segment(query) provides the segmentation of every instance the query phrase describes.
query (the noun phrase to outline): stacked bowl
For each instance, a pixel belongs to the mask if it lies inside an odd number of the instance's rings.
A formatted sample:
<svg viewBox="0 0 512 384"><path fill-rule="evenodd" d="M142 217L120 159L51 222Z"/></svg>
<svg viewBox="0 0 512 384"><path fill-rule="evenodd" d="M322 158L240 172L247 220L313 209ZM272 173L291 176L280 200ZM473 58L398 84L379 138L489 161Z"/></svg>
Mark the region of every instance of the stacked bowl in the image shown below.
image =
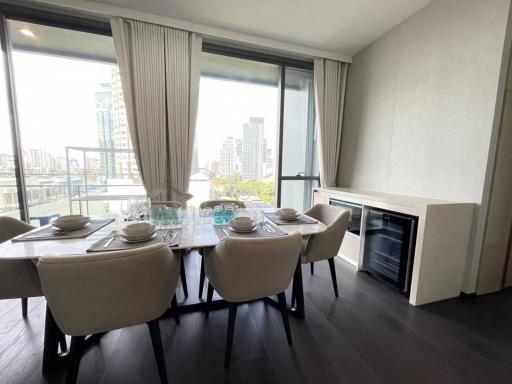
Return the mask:
<svg viewBox="0 0 512 384"><path fill-rule="evenodd" d="M292 221L297 220L300 214L300 212L293 208L282 208L277 211L277 212L281 219L288 221Z"/></svg>
<svg viewBox="0 0 512 384"><path fill-rule="evenodd" d="M136 223L134 224L129 224L124 228L120 230L120 237L122 241L129 242L142 242L150 240L156 236L156 226L148 223Z"/></svg>
<svg viewBox="0 0 512 384"><path fill-rule="evenodd" d="M55 219L51 222L52 226L60 230L64 231L68 231L72 230L79 229L85 226L89 223L90 219L88 216L78 215L66 215L64 216L60 216Z"/></svg>
<svg viewBox="0 0 512 384"><path fill-rule="evenodd" d="M242 233L247 233L251 232L255 230L257 226L257 222L253 219L250 217L245 217L241 216L233 219L229 221L231 231Z"/></svg>

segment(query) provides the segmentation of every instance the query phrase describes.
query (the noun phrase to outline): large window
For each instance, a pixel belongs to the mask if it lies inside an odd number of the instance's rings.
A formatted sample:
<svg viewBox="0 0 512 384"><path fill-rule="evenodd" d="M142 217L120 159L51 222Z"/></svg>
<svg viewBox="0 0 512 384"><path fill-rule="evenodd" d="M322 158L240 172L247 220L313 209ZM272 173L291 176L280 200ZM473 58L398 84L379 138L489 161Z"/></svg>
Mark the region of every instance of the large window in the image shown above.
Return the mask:
<svg viewBox="0 0 512 384"><path fill-rule="evenodd" d="M223 56L203 52L203 66L200 89L195 148L190 187L190 191L194 196L190 204L198 205L201 201L211 199L237 199L242 200L253 206L271 206L276 204L276 149L278 126L278 66L259 62Z"/></svg>
<svg viewBox="0 0 512 384"><path fill-rule="evenodd" d="M144 195L135 160L131 148L122 95L121 84L111 37L24 22L9 20L9 30L12 41L12 54L26 190L26 196L30 220L36 225L43 218L57 214L82 213L103 215L110 212L119 210L121 199Z"/></svg>
<svg viewBox="0 0 512 384"><path fill-rule="evenodd" d="M312 74L311 70L292 68L281 63L274 63L270 60L261 61L242 58L238 55L205 53L202 57L202 70L194 158L189 191L195 196L190 203L194 206L207 199L238 199L250 206L262 207L280 205L305 210L310 204L312 186L317 186L316 149L314 126L314 104Z"/></svg>

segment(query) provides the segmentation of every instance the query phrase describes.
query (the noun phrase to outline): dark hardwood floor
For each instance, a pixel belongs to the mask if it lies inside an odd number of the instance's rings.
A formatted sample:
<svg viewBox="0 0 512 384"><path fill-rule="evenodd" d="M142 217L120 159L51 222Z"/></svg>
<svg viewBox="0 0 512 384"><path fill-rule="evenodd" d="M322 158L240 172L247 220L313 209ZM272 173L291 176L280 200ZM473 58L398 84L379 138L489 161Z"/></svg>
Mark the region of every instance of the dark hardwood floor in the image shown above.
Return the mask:
<svg viewBox="0 0 512 384"><path fill-rule="evenodd" d="M400 295L364 273L358 273L342 261L336 260L340 297L335 300L327 262L315 263L315 276L310 275L309 266L303 266L305 292L306 320L290 319L294 346L289 348L278 309L260 302L239 306L230 372L225 371L223 359L227 324L227 309L212 311L207 319L200 313L183 314L178 326L171 317L160 320L170 383L188 383L390 383L394 384L449 383L473 383L500 384L512 383L512 290L476 298L455 299L414 308ZM0 383L64 383L65 367L45 379L41 374L45 303L43 298L29 299L29 315L27 321L22 321L20 300L0 300ZM78 379L78 383L159 383L158 375L147 326L142 325L105 334L83 357ZM197 297L199 257L194 253L186 257L189 297ZM178 300L184 296L179 290Z"/></svg>

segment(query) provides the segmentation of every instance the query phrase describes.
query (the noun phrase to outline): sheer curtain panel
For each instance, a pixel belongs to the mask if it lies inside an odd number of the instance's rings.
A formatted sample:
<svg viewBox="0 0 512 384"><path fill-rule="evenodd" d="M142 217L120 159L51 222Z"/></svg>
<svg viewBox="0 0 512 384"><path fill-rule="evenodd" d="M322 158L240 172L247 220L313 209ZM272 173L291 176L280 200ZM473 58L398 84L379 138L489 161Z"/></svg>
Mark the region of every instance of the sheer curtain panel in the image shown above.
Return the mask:
<svg viewBox="0 0 512 384"><path fill-rule="evenodd" d="M336 179L341 146L341 141L344 103L347 72L348 64L328 59L316 58L314 62L314 78L315 94L316 116L316 127L319 137L319 155L320 177L322 187L332 187L336 186Z"/></svg>
<svg viewBox="0 0 512 384"><path fill-rule="evenodd" d="M202 39L193 33L139 21L115 17L111 21L113 37L121 78L129 128L135 155L148 196L156 200L177 200L185 203L191 196L187 191L191 168L199 89L200 67L200 59Z"/></svg>

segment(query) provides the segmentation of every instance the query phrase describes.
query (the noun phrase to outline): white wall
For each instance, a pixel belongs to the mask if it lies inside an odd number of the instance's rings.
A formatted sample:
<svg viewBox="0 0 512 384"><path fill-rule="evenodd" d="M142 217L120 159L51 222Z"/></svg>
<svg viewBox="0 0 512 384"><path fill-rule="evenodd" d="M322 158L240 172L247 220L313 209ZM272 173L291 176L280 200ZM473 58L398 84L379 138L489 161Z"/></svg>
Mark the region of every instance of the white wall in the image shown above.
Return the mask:
<svg viewBox="0 0 512 384"><path fill-rule="evenodd" d="M355 56L349 70L340 166L338 176L338 186L444 199L481 203L491 140L509 6L509 0L434 0L433 2Z"/></svg>

